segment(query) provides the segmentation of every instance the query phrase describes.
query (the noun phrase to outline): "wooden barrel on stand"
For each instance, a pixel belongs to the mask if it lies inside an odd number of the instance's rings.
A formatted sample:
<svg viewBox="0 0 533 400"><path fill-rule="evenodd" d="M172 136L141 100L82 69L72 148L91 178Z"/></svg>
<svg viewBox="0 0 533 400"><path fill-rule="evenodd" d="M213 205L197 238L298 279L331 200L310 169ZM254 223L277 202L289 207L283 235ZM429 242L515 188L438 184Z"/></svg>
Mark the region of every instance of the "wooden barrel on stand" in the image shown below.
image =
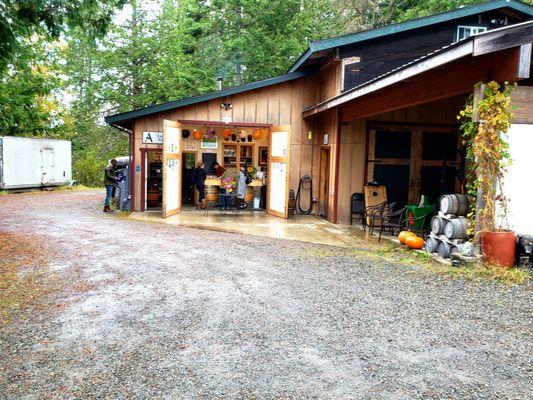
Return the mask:
<svg viewBox="0 0 533 400"><path fill-rule="evenodd" d="M219 192L217 187L215 186L210 185L205 187L205 196L207 201L210 202L218 202L219 200Z"/></svg>
<svg viewBox="0 0 533 400"><path fill-rule="evenodd" d="M440 202L440 209L442 213L447 214L452 214L458 216L466 216L468 212L469 200L467 195L460 194L442 195Z"/></svg>
<svg viewBox="0 0 533 400"><path fill-rule="evenodd" d="M432 217L431 224L431 232L436 235L440 235L444 233L445 226L446 224L446 220L440 216L436 215Z"/></svg>
<svg viewBox="0 0 533 400"><path fill-rule="evenodd" d="M253 189L253 187L247 185L245 193L245 199L244 197L245 202L250 203L253 201L254 194Z"/></svg>
<svg viewBox="0 0 533 400"><path fill-rule="evenodd" d="M454 218L447 221L444 229L444 233L447 238L452 239L463 239L467 237L467 230L470 225L470 220L467 218L461 217L459 218Z"/></svg>
<svg viewBox="0 0 533 400"><path fill-rule="evenodd" d="M159 205L159 189L156 187L150 187L147 192L147 206L150 207L158 207Z"/></svg>

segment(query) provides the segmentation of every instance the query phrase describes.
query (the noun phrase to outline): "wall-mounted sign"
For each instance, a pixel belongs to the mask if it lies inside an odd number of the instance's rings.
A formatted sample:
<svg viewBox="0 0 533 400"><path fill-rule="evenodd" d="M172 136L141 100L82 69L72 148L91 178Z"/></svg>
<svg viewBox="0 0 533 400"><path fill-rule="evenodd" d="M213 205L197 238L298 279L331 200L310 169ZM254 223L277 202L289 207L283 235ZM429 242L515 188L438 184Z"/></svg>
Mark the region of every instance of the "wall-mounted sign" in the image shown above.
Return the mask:
<svg viewBox="0 0 533 400"><path fill-rule="evenodd" d="M148 144L162 144L163 142L163 134L162 132L154 131L143 131L143 137L142 142Z"/></svg>
<svg viewBox="0 0 533 400"><path fill-rule="evenodd" d="M216 136L210 137L212 136L205 135L202 137L201 144L201 149L218 149L218 137Z"/></svg>
<svg viewBox="0 0 533 400"><path fill-rule="evenodd" d="M221 122L227 123L231 123L232 121L232 116L222 116L221 120L223 121Z"/></svg>
<svg viewBox="0 0 533 400"><path fill-rule="evenodd" d="M329 134L324 134L323 139L323 143L324 145L328 145L329 143Z"/></svg>

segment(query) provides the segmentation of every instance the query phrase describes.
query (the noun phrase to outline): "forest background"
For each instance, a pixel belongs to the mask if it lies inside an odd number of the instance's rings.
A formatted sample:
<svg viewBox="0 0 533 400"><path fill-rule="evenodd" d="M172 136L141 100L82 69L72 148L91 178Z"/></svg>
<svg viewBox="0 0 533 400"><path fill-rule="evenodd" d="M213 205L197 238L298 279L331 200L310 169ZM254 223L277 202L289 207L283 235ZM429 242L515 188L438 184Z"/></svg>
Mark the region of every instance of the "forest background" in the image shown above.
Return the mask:
<svg viewBox="0 0 533 400"><path fill-rule="evenodd" d="M223 78L223 86L228 87L283 74L312 41L429 15L480 2L469 0L152 0L148 1L126 0L4 0L0 5L0 136L46 137L72 140L74 180L89 186L102 185L103 170L109 158L128 154L128 135L104 124L103 118L107 115L216 90L217 77Z"/></svg>

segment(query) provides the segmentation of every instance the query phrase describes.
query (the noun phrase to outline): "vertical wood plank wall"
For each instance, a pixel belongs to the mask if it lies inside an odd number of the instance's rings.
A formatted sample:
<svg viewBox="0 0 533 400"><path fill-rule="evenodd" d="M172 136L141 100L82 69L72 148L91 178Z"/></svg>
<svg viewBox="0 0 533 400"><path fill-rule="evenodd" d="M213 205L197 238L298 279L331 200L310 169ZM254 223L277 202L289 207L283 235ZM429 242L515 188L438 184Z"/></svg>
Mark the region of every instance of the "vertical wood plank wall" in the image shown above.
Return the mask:
<svg viewBox="0 0 533 400"><path fill-rule="evenodd" d="M223 116L231 116L234 122L269 123L275 125L291 125L291 149L290 188L296 190L300 177L312 173L313 141L308 139L309 125L303 121L301 115L304 108L315 104L318 100L318 88L312 76L242 93L224 98L209 101L156 114L149 117L137 119L134 124L134 148L135 166L141 166L141 148L161 148L161 146L142 143L142 131L162 131L162 123L163 119L177 120L182 119L216 121L221 121ZM140 210L140 196L142 185L140 171L135 176L134 210ZM232 103L234 108L226 111L220 108L220 102ZM264 144L255 144L254 149L254 159L258 160L258 147ZM222 146L219 146L219 160L221 162Z"/></svg>

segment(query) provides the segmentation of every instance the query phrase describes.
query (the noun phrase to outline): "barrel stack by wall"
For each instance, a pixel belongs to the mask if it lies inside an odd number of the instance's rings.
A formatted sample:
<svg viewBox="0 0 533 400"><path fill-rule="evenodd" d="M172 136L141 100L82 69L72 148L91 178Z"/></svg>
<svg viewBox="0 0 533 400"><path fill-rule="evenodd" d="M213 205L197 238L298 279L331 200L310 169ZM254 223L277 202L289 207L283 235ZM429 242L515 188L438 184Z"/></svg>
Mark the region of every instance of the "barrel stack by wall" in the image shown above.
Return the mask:
<svg viewBox="0 0 533 400"><path fill-rule="evenodd" d="M440 204L440 211L432 218L431 225L431 232L426 241L426 251L430 253L435 253L440 257L449 259L452 254L461 252L464 244L468 237L467 232L470 226L471 222L467 217L470 202L470 198L466 195L460 194L449 194L441 197Z"/></svg>

